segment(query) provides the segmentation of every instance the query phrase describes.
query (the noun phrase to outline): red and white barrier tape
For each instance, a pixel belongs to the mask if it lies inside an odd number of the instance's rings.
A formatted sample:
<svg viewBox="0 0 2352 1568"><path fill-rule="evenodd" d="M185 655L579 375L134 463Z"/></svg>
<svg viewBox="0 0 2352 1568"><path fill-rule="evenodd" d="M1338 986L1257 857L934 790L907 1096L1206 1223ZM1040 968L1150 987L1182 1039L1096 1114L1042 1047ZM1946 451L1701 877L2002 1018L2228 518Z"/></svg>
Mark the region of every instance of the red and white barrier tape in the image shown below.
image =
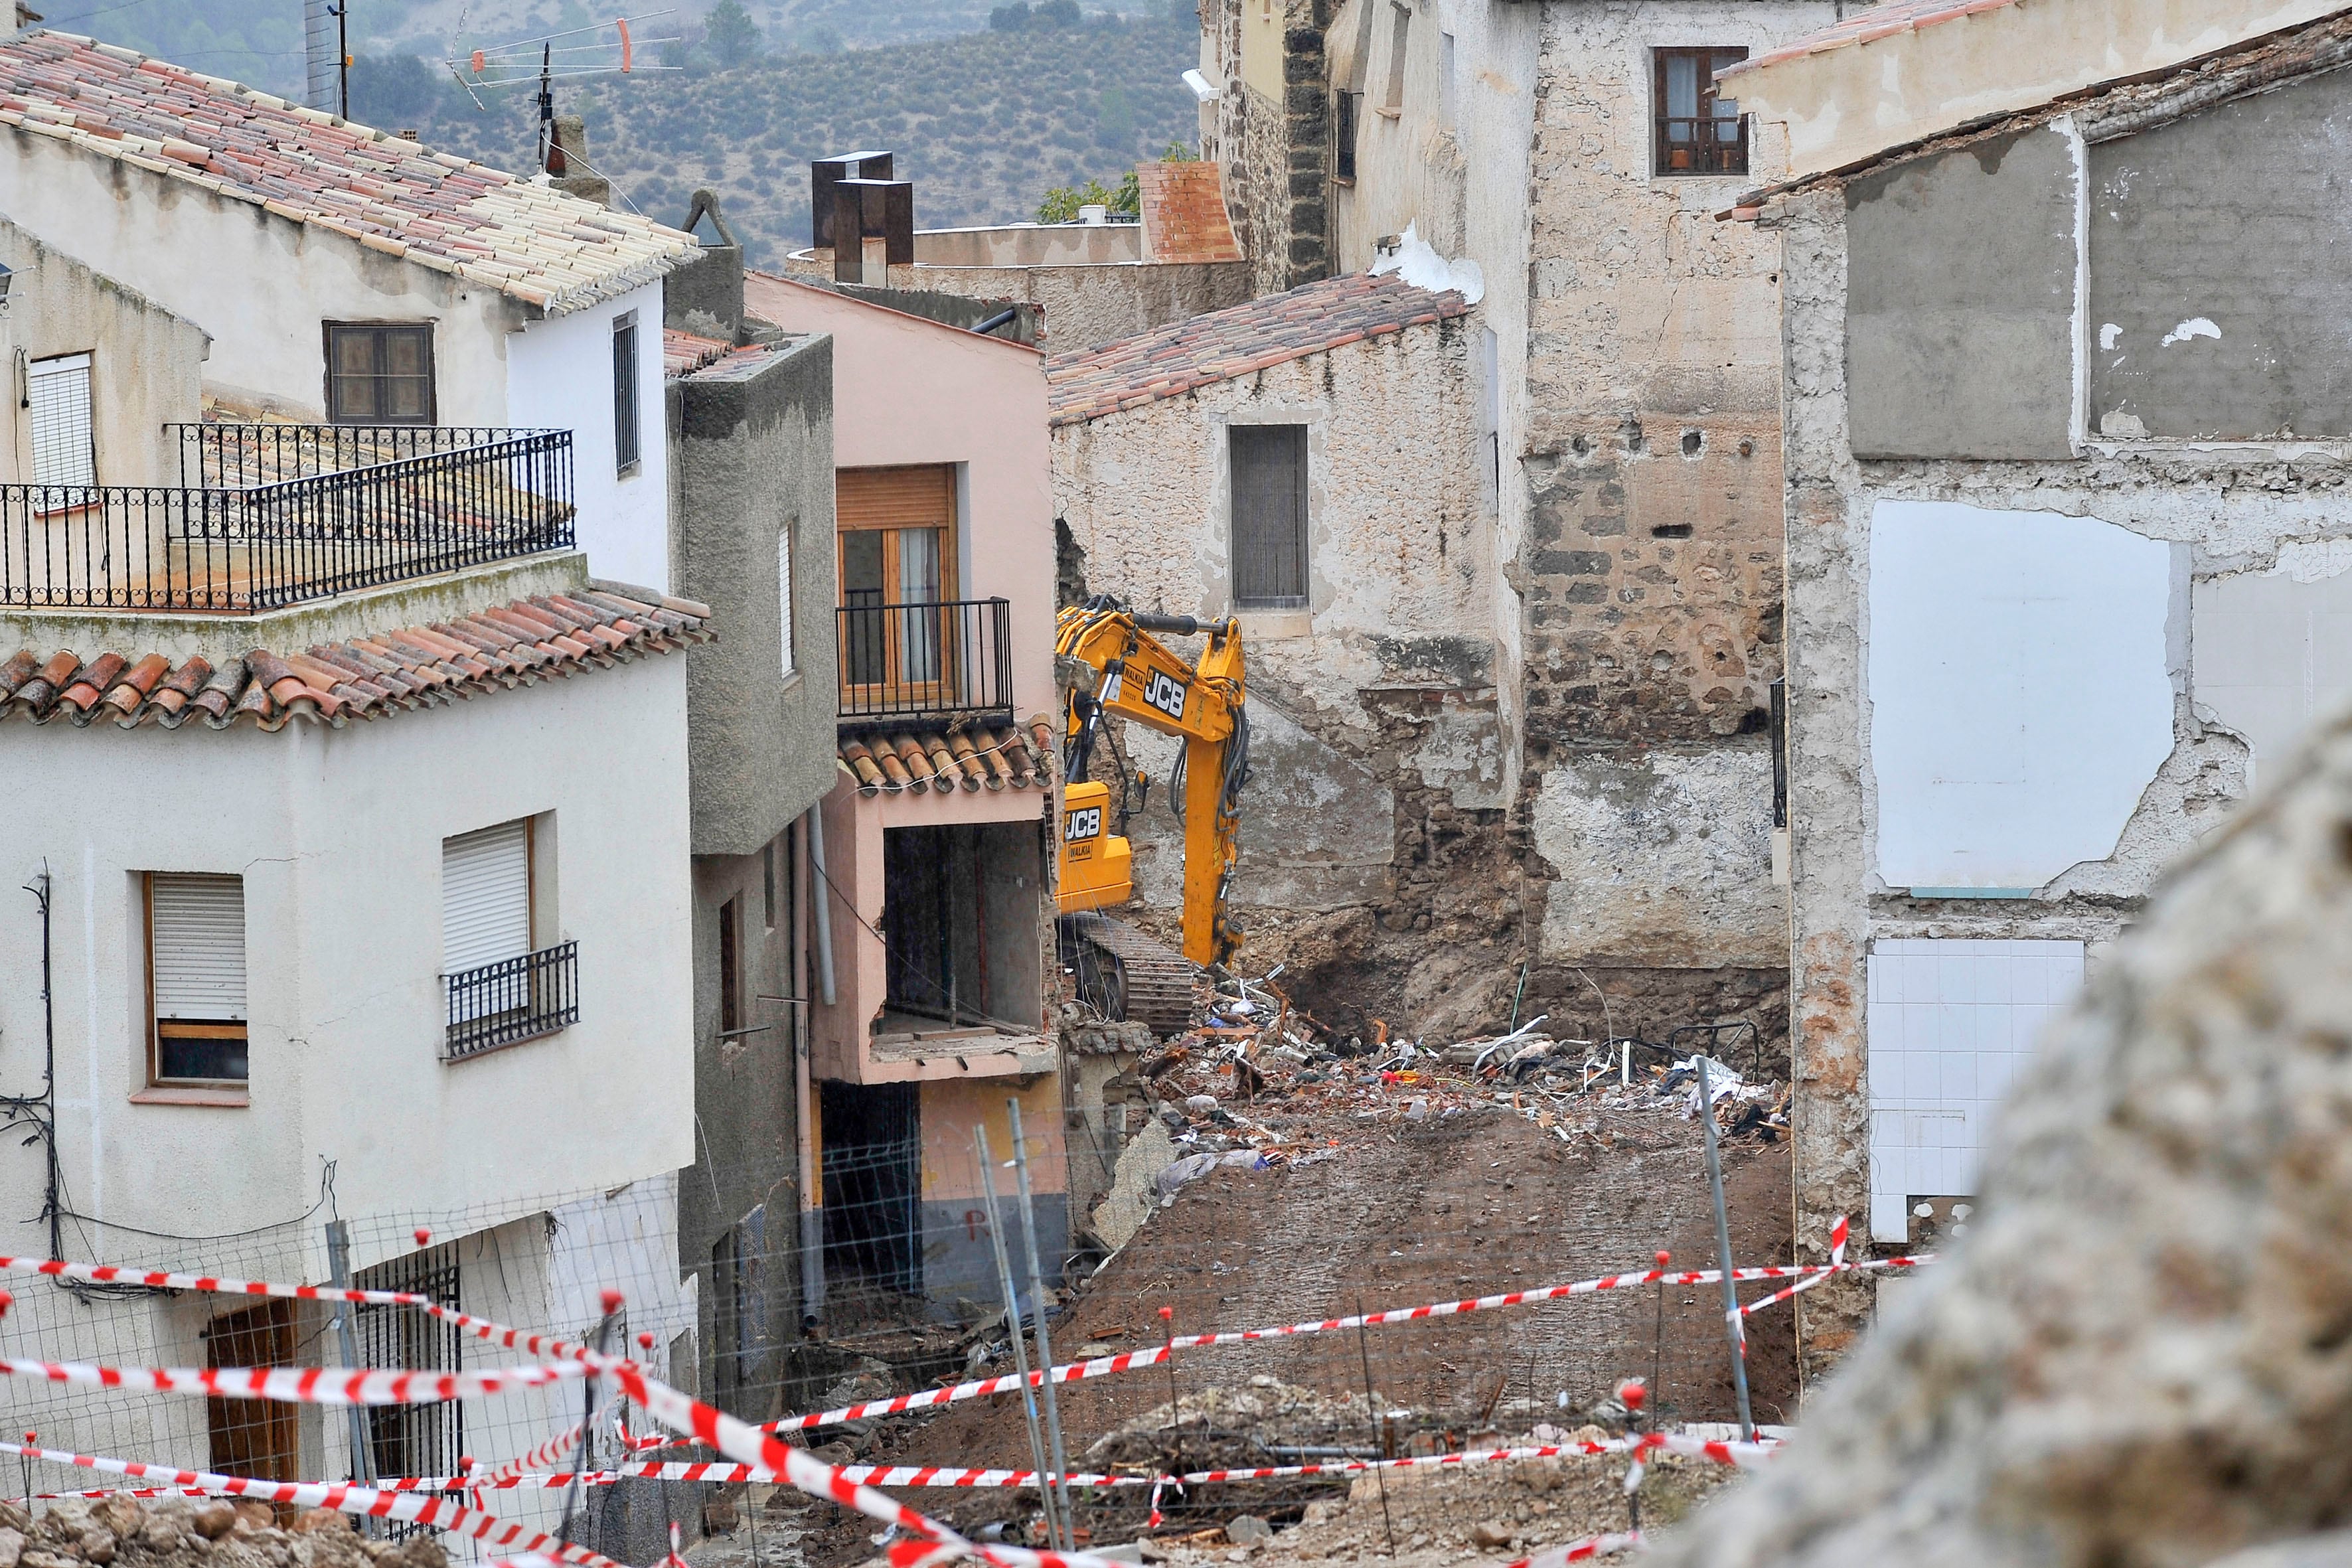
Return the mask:
<svg viewBox="0 0 2352 1568"><path fill-rule="evenodd" d="M1654 1269L1521 1291L1252 1331L1177 1336L1163 1344L1048 1369L1055 1384L1162 1364L1172 1352L1442 1318L1470 1312L1649 1285L1689 1286L1720 1283L1721 1270L1671 1271ZM904 1413L1020 1389L1024 1380L1018 1373L1006 1374L820 1412L790 1416L767 1425L768 1432L800 1430L856 1419ZM1821 1266L1764 1266L1733 1270L1734 1280L1799 1279L1818 1271ZM1829 1266L1841 1271L1913 1268L1933 1258L1905 1257ZM1026 1380L1034 1387L1048 1373L1033 1370Z"/></svg>
<svg viewBox="0 0 2352 1568"><path fill-rule="evenodd" d="M414 1293L305 1285L291 1285L47 1259L0 1256L0 1272L28 1272L104 1284L126 1284L152 1289L411 1307L449 1322L479 1339L533 1356L564 1360L578 1359L583 1347L557 1336L532 1334L467 1314Z"/></svg>
<svg viewBox="0 0 2352 1568"><path fill-rule="evenodd" d="M463 1506L448 1497L387 1491L352 1484L273 1481L79 1455L0 1442L0 1451L142 1479L161 1479L174 1488L196 1488L213 1495L236 1496L292 1505L334 1509L341 1512L428 1524L482 1541L495 1547L511 1547L583 1568L621 1568L609 1559L589 1550Z"/></svg>
<svg viewBox="0 0 2352 1568"><path fill-rule="evenodd" d="M565 1362L478 1372L423 1373L407 1371L299 1368L141 1369L0 1357L0 1373L112 1389L334 1405L371 1405L424 1404L512 1393L583 1375L584 1363Z"/></svg>
<svg viewBox="0 0 2352 1568"><path fill-rule="evenodd" d="M1746 1468L1760 1463L1778 1445L1769 1441L1751 1444L1696 1438L1676 1434L1653 1433L1607 1440L1519 1446L1446 1454L1143 1476L1075 1472L1064 1479L1072 1487L1187 1486L1325 1475L1356 1475L1376 1470L1626 1454L1640 1457L1662 1452ZM775 1482L783 1478L762 1467L734 1463L632 1463L592 1473L545 1472L492 1480L461 1477L380 1478L370 1486L387 1492L454 1493L482 1489L560 1489L571 1485L606 1486L632 1479L738 1484ZM841 1466L838 1472L851 1482L877 1487L916 1488L1027 1489L1038 1485L1038 1473L1013 1469L909 1466ZM80 1456L62 1456L63 1460L82 1464ZM107 1495L97 1492L37 1495Z"/></svg>
<svg viewBox="0 0 2352 1568"><path fill-rule="evenodd" d="M1638 1531L1590 1536L1508 1564L1506 1568L1565 1568L1566 1564L1642 1548L1645 1538Z"/></svg>

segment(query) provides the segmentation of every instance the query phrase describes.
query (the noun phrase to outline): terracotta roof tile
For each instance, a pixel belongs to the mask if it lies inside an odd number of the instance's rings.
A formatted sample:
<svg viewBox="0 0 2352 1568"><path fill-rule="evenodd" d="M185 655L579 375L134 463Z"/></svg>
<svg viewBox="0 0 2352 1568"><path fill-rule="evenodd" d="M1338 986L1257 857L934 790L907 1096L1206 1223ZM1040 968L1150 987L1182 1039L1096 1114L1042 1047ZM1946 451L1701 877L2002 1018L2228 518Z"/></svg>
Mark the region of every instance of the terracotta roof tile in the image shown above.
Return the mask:
<svg viewBox="0 0 2352 1568"><path fill-rule="evenodd" d="M610 627L594 623L595 609L566 597L502 605L445 626L399 627L367 637L280 653L258 647L216 669L198 656L174 666L161 653L133 658L108 650L86 662L68 650L44 660L37 650L22 649L0 663L0 721L16 715L38 725L61 717L82 728L103 717L126 729L150 724L174 729L200 713L215 730L247 723L272 732L299 719L337 727L593 668L711 640L708 610L681 601L641 602L606 588L587 595L613 618ZM521 635L543 621L546 631Z"/></svg>
<svg viewBox="0 0 2352 1568"><path fill-rule="evenodd" d="M1796 37L1773 49L1717 72L1717 79L1735 79L1745 72L1810 55L1863 44L2017 4L2019 0L1889 0L1861 10L1832 25Z"/></svg>
<svg viewBox="0 0 2352 1568"><path fill-rule="evenodd" d="M973 721L877 729L842 737L837 743L838 762L866 796L901 793L952 795L958 792L1050 786L1055 758L1050 742L1051 725L1042 715L1020 724L1002 726Z"/></svg>
<svg viewBox="0 0 2352 1568"><path fill-rule="evenodd" d="M732 345L723 341L666 327L663 332L663 366L666 379L675 379L719 361L733 352Z"/></svg>
<svg viewBox="0 0 2352 1568"><path fill-rule="evenodd" d="M1241 262L1245 258L1235 238L1223 195L1220 166L1212 161L1149 162L1137 166L1144 255L1148 261L1166 263Z"/></svg>
<svg viewBox="0 0 2352 1568"><path fill-rule="evenodd" d="M0 121L242 200L294 221L346 236L417 264L473 279L558 314L653 283L699 248L692 237L635 215L613 212L566 193L321 114L230 81L184 70L76 36L44 29L0 44Z"/></svg>
<svg viewBox="0 0 2352 1568"><path fill-rule="evenodd" d="M1376 277L1358 274L1316 282L1047 361L1050 421L1054 426L1079 422L1234 378L1348 343L1464 314L1470 308L1457 292L1436 293L1404 283L1393 275Z"/></svg>

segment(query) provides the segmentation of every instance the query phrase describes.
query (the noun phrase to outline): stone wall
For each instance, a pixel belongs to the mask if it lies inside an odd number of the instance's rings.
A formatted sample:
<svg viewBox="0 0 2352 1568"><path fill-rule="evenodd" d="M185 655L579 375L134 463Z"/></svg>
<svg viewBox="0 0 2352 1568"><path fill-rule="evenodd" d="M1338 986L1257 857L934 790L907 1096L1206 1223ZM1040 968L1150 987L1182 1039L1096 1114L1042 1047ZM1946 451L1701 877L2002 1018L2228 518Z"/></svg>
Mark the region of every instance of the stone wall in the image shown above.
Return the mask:
<svg viewBox="0 0 2352 1568"><path fill-rule="evenodd" d="M1526 294L1524 538L1504 572L1517 598L1524 773L1517 796L1542 910L1535 951L1565 982L1546 1005L1574 1006L1585 988L1573 971L1661 972L1637 988L1679 997L1690 1011L1670 1026L1733 1015L1775 1019L1777 1002L1756 1016L1757 976L1786 962L1786 901L1770 879L1769 685L1780 673L1782 584L1777 252L1768 241L1714 216L1740 190L1769 177L1783 153L1769 134L1754 137L1748 175L1669 178L1651 174L1651 51L1657 47L1745 45L1753 53L1833 16L1816 0L1775 3L1545 9L1536 63Z"/></svg>
<svg viewBox="0 0 2352 1568"><path fill-rule="evenodd" d="M1266 295L1333 274L1333 258L1328 216L1330 165L1330 86L1325 31L1330 20L1331 0L1285 0L1281 37L1282 96L1278 99L1246 79L1244 66L1244 8L1257 0L1202 0L1203 58L1226 89L1204 120L1202 157L1220 164L1235 236L1249 260L1255 293Z"/></svg>
<svg viewBox="0 0 2352 1568"><path fill-rule="evenodd" d="M1049 354L1076 352L1245 301L1253 296L1255 278L1247 262L1128 262L1063 266L967 267L922 264L888 268L888 290L918 294L948 294L987 305L1016 304L1034 308L1036 328L1031 341ZM820 250L788 261L788 273L803 280L831 286L830 250ZM851 286L842 291L898 308L912 308L874 289ZM971 325L992 312L982 308L976 317L968 310L955 314L956 324ZM998 336L1020 336L1015 330L1000 329Z"/></svg>
<svg viewBox="0 0 2352 1568"><path fill-rule="evenodd" d="M1141 608L1218 619L1231 614L1226 431L1234 424L1304 424L1309 431L1309 606L1301 612L1243 612L1253 748L1234 895L1244 925L1366 908L1394 930L1429 929L1433 878L1421 871L1434 813L1442 827L1472 823L1500 849L1505 787L1494 689L1495 655L1485 593L1493 573L1475 470L1470 329L1459 318L1355 343L1055 431L1055 502L1085 592L1115 594ZM1144 901L1172 910L1181 872L1181 835L1159 788L1130 826ZM1164 782L1176 752L1172 741L1129 731L1119 741L1129 762Z"/></svg>

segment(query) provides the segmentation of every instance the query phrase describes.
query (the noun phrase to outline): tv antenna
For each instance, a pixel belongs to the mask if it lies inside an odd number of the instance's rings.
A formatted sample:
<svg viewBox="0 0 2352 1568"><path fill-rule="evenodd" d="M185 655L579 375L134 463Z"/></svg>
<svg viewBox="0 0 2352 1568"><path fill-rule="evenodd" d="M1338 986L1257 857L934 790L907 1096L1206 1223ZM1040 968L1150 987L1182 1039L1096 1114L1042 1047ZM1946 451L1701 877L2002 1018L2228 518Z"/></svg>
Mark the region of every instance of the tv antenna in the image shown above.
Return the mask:
<svg viewBox="0 0 2352 1568"><path fill-rule="evenodd" d="M679 69L674 66L642 65L634 58L638 47L680 42L679 37L639 37L634 30L644 24L677 14L674 7L473 49L467 55L444 61L478 108L486 108L481 93L537 84L539 117L539 164L546 169L553 142L553 82L558 79Z"/></svg>

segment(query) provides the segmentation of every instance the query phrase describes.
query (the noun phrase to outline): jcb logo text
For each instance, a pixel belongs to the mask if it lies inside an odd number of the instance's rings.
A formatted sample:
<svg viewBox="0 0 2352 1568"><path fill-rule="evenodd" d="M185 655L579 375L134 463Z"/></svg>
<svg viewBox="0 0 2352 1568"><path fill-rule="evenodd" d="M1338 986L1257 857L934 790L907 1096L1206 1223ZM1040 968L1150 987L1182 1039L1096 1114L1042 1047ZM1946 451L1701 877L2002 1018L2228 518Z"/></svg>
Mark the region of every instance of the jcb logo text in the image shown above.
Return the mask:
<svg viewBox="0 0 2352 1568"><path fill-rule="evenodd" d="M1155 671L1151 675L1144 692L1145 700L1152 707L1181 721L1183 716L1186 692L1184 684L1164 672Z"/></svg>

